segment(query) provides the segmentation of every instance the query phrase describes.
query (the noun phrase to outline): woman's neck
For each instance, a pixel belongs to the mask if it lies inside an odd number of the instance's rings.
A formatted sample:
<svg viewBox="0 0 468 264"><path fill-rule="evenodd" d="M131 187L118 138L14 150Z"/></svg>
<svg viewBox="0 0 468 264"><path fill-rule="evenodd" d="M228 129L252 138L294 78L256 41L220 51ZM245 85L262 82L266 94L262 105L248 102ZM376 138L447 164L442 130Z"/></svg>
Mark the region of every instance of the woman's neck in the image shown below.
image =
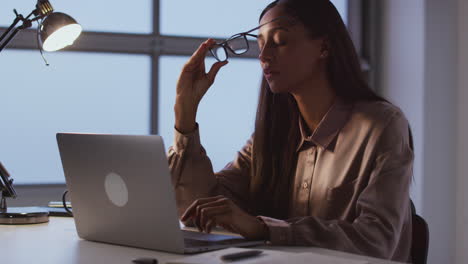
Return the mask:
<svg viewBox="0 0 468 264"><path fill-rule="evenodd" d="M323 77L310 81L302 86L302 88L298 89L292 94L296 101L300 112L303 119L307 125L311 133L313 133L327 112L335 101L336 95L331 85L326 77Z"/></svg>

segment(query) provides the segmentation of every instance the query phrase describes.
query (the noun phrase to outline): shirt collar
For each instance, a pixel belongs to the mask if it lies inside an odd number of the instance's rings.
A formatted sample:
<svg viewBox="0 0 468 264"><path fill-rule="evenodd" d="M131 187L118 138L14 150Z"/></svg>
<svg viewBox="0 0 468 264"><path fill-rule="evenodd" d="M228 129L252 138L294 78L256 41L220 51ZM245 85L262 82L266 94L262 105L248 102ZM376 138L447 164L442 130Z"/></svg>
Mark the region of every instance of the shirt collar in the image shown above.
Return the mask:
<svg viewBox="0 0 468 264"><path fill-rule="evenodd" d="M347 103L340 99L336 99L333 104L324 116L315 130L312 135L307 135L306 132L307 131L305 123L300 116L299 121L299 126L300 130L301 138L296 151L298 151L307 143L312 143L327 149L331 150L330 144L335 138L339 132L344 126L348 120L354 105Z"/></svg>

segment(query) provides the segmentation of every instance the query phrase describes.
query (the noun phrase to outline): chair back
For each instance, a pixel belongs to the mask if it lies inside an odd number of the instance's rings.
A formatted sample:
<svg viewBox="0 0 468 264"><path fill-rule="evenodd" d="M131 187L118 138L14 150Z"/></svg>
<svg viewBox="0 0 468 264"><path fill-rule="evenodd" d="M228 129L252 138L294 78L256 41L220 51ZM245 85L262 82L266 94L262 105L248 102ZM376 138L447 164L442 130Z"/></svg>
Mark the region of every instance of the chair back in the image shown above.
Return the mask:
<svg viewBox="0 0 468 264"><path fill-rule="evenodd" d="M413 202L411 200L412 214L412 243L411 247L412 263L415 264L426 264L427 260L429 244L429 228L427 223L421 216L417 215Z"/></svg>

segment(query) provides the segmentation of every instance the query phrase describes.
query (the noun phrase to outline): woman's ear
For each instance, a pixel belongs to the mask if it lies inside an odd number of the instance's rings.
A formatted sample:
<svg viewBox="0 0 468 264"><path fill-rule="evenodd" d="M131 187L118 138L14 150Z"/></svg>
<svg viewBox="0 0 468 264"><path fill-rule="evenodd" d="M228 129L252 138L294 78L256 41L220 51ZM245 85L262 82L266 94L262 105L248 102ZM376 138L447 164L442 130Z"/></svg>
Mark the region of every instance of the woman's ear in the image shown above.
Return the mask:
<svg viewBox="0 0 468 264"><path fill-rule="evenodd" d="M320 58L324 58L323 59L328 57L329 55L329 44L328 37L327 39L326 37L322 39L321 47Z"/></svg>

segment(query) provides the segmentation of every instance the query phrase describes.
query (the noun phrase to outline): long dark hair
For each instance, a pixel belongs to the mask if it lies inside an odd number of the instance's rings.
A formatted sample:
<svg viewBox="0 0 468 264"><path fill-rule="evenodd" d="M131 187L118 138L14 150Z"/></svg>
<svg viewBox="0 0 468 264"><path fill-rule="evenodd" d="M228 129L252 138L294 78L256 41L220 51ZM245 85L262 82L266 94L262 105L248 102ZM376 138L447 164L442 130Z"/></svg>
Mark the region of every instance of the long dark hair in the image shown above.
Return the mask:
<svg viewBox="0 0 468 264"><path fill-rule="evenodd" d="M252 155L252 175L250 187L251 199L254 206L255 213L283 219L288 215L291 184L297 161L296 149L300 139L300 133L298 125L300 114L296 101L291 94L272 93L268 84L263 77L257 110ZM328 55L326 69L328 79L337 96L346 102L351 103L359 101L386 101L370 89L361 70L359 58L345 25L334 5L328 0L276 0L267 6L260 16L260 20L267 11L279 4L283 5L287 14L303 24L313 39L322 38L327 40Z"/></svg>

